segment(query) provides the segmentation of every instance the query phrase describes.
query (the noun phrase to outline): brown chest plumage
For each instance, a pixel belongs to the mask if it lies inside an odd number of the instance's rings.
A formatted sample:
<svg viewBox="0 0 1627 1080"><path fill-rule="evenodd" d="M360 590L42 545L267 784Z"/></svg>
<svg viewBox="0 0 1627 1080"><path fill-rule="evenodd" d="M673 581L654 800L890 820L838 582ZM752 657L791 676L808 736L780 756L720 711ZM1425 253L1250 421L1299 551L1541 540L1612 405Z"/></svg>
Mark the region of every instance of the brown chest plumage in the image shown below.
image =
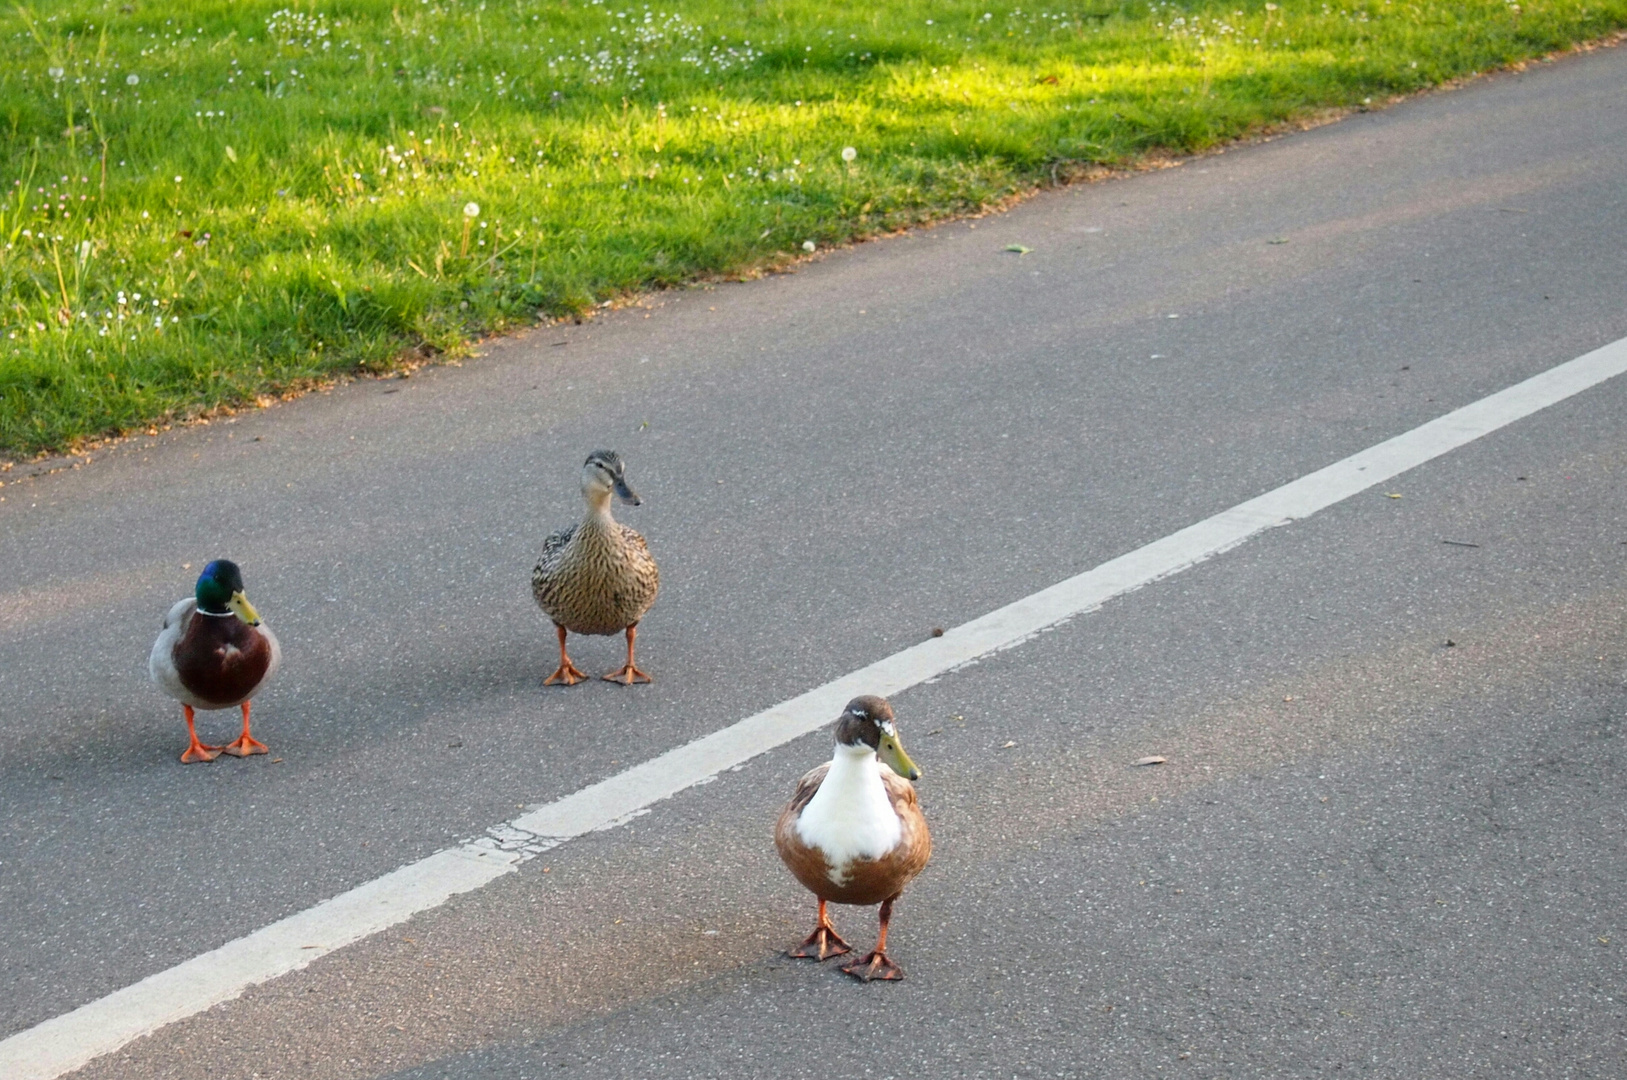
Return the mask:
<svg viewBox="0 0 1627 1080"><path fill-rule="evenodd" d="M551 535L544 543L544 552L533 572L533 592L538 603L553 621L575 634L618 634L640 621L656 599L660 574L643 538L631 528L614 522L602 523L590 519L579 526Z"/></svg>
<svg viewBox="0 0 1627 1080"><path fill-rule="evenodd" d="M176 672L183 686L200 699L224 706L233 704L247 698L265 677L273 658L269 641L256 629L234 616L217 617L198 612L193 614L184 634L173 651Z"/></svg>
<svg viewBox="0 0 1627 1080"><path fill-rule="evenodd" d="M775 844L786 866L802 884L822 900L849 905L873 905L895 896L926 867L931 855L931 839L912 784L885 771L882 776L891 803L903 829L899 844L879 859L855 859L846 866L844 882L839 886L830 876L832 868L821 850L805 843L796 830L797 819L817 791L830 767L824 764L806 774L776 824Z"/></svg>

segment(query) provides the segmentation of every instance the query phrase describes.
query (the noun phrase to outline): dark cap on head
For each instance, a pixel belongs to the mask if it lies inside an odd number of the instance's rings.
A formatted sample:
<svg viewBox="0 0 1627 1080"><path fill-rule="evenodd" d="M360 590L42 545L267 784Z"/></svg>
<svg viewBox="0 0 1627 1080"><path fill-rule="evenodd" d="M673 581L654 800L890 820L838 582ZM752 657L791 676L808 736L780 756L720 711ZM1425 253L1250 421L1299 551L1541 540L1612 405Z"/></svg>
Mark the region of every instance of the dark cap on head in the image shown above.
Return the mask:
<svg viewBox="0 0 1627 1080"><path fill-rule="evenodd" d="M891 705L880 696L866 695L851 700L836 724L835 738L839 745L854 748L865 746L876 752L877 760L905 780L913 781L920 778L921 772L903 749Z"/></svg>
<svg viewBox="0 0 1627 1080"><path fill-rule="evenodd" d="M613 475L622 475L625 470L624 463L619 453L613 450L593 450L588 456L584 464L592 464L596 462L608 468Z"/></svg>
<svg viewBox="0 0 1627 1080"><path fill-rule="evenodd" d="M625 504L641 505L641 499L627 482L624 463L619 453L613 450L593 450L584 463L584 470L593 469L601 473L605 482Z"/></svg>
<svg viewBox="0 0 1627 1080"><path fill-rule="evenodd" d="M835 734L837 742L845 745L856 746L862 744L877 748L880 744L883 724L891 725L894 719L894 712L886 699L873 695L863 695L849 702L837 723Z"/></svg>

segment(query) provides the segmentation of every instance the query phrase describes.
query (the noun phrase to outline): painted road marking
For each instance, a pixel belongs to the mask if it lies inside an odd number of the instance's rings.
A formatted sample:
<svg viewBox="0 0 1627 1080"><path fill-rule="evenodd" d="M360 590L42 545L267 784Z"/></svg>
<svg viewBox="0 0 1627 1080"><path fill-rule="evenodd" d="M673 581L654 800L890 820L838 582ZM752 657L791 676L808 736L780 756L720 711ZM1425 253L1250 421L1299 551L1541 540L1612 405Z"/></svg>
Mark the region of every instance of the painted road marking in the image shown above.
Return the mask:
<svg viewBox="0 0 1627 1080"><path fill-rule="evenodd" d="M487 835L430 856L0 1042L0 1075L11 1080L52 1080L138 1038L239 995L246 988L304 967L323 954L388 928L511 872L522 862L571 838L624 824L656 803L832 722L849 699L862 693L893 695L997 652L1019 646L1040 632L1229 550L1264 531L1304 518L1627 371L1627 337L1404 433L946 632L489 830Z"/></svg>

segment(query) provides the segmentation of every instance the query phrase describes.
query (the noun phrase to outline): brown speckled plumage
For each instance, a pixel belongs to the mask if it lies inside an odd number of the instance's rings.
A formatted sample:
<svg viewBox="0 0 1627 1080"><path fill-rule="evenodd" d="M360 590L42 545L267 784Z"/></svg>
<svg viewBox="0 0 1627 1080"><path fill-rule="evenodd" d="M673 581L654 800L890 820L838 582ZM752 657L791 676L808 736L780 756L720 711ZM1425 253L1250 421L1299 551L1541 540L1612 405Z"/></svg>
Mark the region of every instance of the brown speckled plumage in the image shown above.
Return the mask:
<svg viewBox="0 0 1627 1080"><path fill-rule="evenodd" d="M840 886L831 877L832 868L822 851L805 843L796 830L796 821L819 788L831 766L827 762L804 774L775 827L775 842L782 859L798 881L822 900L851 905L873 905L895 896L927 866L933 847L913 784L884 769L881 775L890 803L903 828L899 844L878 859L856 859L847 866Z"/></svg>
<svg viewBox="0 0 1627 1080"><path fill-rule="evenodd" d="M581 490L589 511L579 525L547 536L532 576L533 596L555 625L559 649L559 665L543 684L573 686L588 677L571 662L566 650L567 633L595 635L626 634L627 653L625 666L603 676L608 681L629 685L651 682L649 674L637 668L634 662L636 627L655 600L659 585L659 572L642 535L614 521L609 510L612 496L632 506L642 502L627 482L623 460L615 451L595 450L588 456L582 471Z"/></svg>
<svg viewBox="0 0 1627 1080"><path fill-rule="evenodd" d="M602 512L591 511L582 523L547 536L532 576L533 594L538 604L552 620L574 634L614 635L640 622L655 600L659 584L659 571L643 537L636 530L611 520L607 509Z"/></svg>

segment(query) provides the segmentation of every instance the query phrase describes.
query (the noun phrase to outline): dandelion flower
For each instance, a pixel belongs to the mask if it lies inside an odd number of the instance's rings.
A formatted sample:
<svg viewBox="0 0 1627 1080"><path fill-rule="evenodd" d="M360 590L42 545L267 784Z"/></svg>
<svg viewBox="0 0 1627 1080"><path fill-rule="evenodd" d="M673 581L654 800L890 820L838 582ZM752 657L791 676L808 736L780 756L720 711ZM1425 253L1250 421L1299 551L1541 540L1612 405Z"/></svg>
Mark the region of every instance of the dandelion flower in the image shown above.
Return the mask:
<svg viewBox="0 0 1627 1080"><path fill-rule="evenodd" d="M127 85L134 86L139 84L140 80L139 75L132 73L127 76L126 81Z"/></svg>
<svg viewBox="0 0 1627 1080"><path fill-rule="evenodd" d="M464 215L470 219L477 218L480 214L480 208L478 203L471 201L464 206L463 211Z"/></svg>
<svg viewBox="0 0 1627 1080"><path fill-rule="evenodd" d="M815 241L811 240L805 240L802 245L803 250L810 253L816 251L817 246Z"/></svg>
<svg viewBox="0 0 1627 1080"><path fill-rule="evenodd" d="M849 163L853 162L857 156L857 152L855 148L851 146L842 148L841 155L842 160Z"/></svg>
<svg viewBox="0 0 1627 1080"><path fill-rule="evenodd" d="M52 66L48 68L48 75L55 80L59 80L63 78L65 73L64 68Z"/></svg>

